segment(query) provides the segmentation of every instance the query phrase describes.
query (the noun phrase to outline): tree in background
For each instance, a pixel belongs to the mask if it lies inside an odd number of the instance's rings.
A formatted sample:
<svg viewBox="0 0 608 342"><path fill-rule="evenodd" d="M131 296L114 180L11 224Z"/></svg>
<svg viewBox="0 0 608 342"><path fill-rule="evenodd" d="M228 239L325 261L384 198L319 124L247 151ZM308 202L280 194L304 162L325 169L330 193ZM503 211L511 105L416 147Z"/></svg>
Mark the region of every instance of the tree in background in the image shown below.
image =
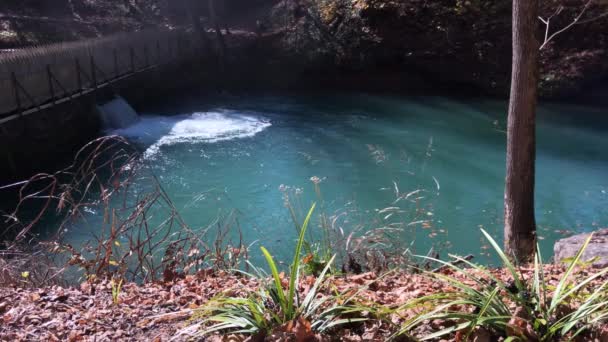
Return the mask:
<svg viewBox="0 0 608 342"><path fill-rule="evenodd" d="M535 252L536 240L536 226L534 210L535 164L535 142L536 138L535 125L538 77L538 60L540 43L537 37L537 23L539 11L539 2L535 0L513 0L513 18L512 39L513 49L511 85L508 118L507 141L507 160L506 181L504 199L504 210L505 222L504 237L505 251L513 258L522 262L529 261Z"/></svg>

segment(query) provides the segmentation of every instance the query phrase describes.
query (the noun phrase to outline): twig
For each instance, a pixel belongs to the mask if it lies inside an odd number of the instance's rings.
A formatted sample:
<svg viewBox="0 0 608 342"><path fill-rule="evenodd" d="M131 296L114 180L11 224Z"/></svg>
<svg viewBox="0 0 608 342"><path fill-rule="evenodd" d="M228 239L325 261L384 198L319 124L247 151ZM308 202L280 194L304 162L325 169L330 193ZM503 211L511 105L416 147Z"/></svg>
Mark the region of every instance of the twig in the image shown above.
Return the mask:
<svg viewBox="0 0 608 342"><path fill-rule="evenodd" d="M582 21L580 20L583 16L594 0L588 0L578 15L567 25L561 29L551 34L550 33L550 23L552 19L562 13L564 7L560 5L553 14L546 18L538 17L541 22L545 25L545 30L544 39L539 49L541 50L551 41L557 36L562 33L566 31L575 25L580 24L588 23L602 18L608 16L608 12L602 14L592 18L587 19Z"/></svg>
<svg viewBox="0 0 608 342"><path fill-rule="evenodd" d="M214 220L212 224L221 227L215 242L207 234L211 227L192 230L183 220L149 165L136 148L122 137L112 136L97 139L83 147L77 154L71 166L53 174L40 174L27 181L5 187L18 189L18 201L15 210L6 216L9 226L3 233L9 235L9 248L0 250L0 257L11 258L11 263L0 263L5 268L10 266L10 280L23 283L21 272L27 269L30 279L36 278L39 286L57 283L67 266L76 266L84 271L87 279L116 279L145 282L171 279L204 269L235 269L249 257L239 227L237 244L225 240L233 228L237 213L233 211ZM55 209L59 213L64 213L64 218L59 224L54 238L39 242L30 231L46 214ZM76 219L87 224L78 226L91 227L91 240L75 248L63 242L65 231L73 230ZM24 223L19 218L28 201L44 201L30 221ZM138 193L134 199L130 186L145 181L151 182L153 186L144 193ZM98 210L100 222L87 222L86 208ZM155 217L155 223L149 221L149 217Z"/></svg>
<svg viewBox="0 0 608 342"><path fill-rule="evenodd" d="M436 272L440 272L444 270L449 268L451 264L451 266L456 266L463 263L465 261L469 261L473 259L475 257L472 255L467 255L461 259L452 261L452 262L447 263L450 265L444 265L435 269L434 268L431 272L435 273Z"/></svg>

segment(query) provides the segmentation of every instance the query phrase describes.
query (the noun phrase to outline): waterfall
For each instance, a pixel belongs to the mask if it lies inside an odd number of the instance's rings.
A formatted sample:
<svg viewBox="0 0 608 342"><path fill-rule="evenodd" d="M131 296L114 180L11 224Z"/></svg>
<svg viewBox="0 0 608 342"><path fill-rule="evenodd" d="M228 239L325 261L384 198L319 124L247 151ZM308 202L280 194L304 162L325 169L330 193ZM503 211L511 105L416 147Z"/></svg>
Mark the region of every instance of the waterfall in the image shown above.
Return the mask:
<svg viewBox="0 0 608 342"><path fill-rule="evenodd" d="M104 129L118 129L127 127L139 121L138 114L122 97L118 96L106 103L96 106Z"/></svg>

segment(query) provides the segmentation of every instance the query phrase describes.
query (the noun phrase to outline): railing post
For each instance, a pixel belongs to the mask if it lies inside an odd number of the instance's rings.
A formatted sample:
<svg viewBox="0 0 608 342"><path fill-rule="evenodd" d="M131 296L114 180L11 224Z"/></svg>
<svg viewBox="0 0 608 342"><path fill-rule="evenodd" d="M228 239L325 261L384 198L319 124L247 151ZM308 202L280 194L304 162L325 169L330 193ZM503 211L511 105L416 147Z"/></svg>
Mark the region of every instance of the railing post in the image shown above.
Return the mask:
<svg viewBox="0 0 608 342"><path fill-rule="evenodd" d="M91 77L93 85L93 88L97 89L97 84L96 71L94 57L92 54L90 57L90 61Z"/></svg>
<svg viewBox="0 0 608 342"><path fill-rule="evenodd" d="M133 47L130 47L130 56L131 72L134 73L135 73L135 56Z"/></svg>
<svg viewBox="0 0 608 342"><path fill-rule="evenodd" d="M182 55L182 50L181 37L178 33L178 35L176 35L177 55L177 58L180 58Z"/></svg>
<svg viewBox="0 0 608 342"><path fill-rule="evenodd" d="M47 64L46 68L48 81L49 89L51 97L51 101L54 103L55 103L55 98L56 100L53 82L53 77L50 64Z"/></svg>
<svg viewBox="0 0 608 342"><path fill-rule="evenodd" d="M113 50L114 64L114 69L115 77L118 78L119 76L118 56L117 50L115 49Z"/></svg>
<svg viewBox="0 0 608 342"><path fill-rule="evenodd" d="M160 41L157 40L156 44L157 54L157 64L161 64L161 50Z"/></svg>
<svg viewBox="0 0 608 342"><path fill-rule="evenodd" d="M148 49L147 45L144 45L144 52L145 62L145 66L146 68L149 67L149 62Z"/></svg>
<svg viewBox="0 0 608 342"><path fill-rule="evenodd" d="M11 72L11 76L14 92L15 99L17 107L17 110L20 112L22 108L22 106L19 91L19 87L17 79L15 72Z"/></svg>
<svg viewBox="0 0 608 342"><path fill-rule="evenodd" d="M172 41L170 35L167 40L168 44L168 61L171 61L172 59Z"/></svg>
<svg viewBox="0 0 608 342"><path fill-rule="evenodd" d="M77 58L75 58L76 73L77 79L77 83L78 91L82 93L83 87L81 73L81 69L79 59Z"/></svg>

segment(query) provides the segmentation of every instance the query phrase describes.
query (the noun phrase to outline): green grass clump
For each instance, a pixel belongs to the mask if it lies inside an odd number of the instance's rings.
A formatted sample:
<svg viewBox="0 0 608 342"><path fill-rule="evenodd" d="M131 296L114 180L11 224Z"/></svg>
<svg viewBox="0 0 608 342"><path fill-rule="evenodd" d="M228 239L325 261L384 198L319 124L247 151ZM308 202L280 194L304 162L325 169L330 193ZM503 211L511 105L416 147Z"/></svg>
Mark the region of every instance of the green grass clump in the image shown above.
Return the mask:
<svg viewBox="0 0 608 342"><path fill-rule="evenodd" d="M573 282L571 279L576 266L585 266L581 258L591 239L591 235L572 260L556 286L550 286L545 282L544 269L540 252L535 255L533 279L526 280L491 236L482 229L483 233L495 250L513 281L505 282L492 274L485 268L459 257L455 257L464 267L456 266L452 263L426 257L462 275L476 285L471 286L452 276L427 272L432 277L454 287L456 291L432 294L415 300L398 309L405 310L422 307L427 309L406 322L395 336L410 334L416 328L434 320L442 320L444 328L422 337L421 340L431 340L455 333L466 340L478 329L483 329L496 337L505 337L507 341L542 341L571 340L592 328L608 318L608 280L591 289L592 282L608 272L608 268L586 277L577 277Z"/></svg>
<svg viewBox="0 0 608 342"><path fill-rule="evenodd" d="M325 284L327 275L333 263L335 256L327 263L305 297L301 299L298 290L298 282L302 267L301 254L305 234L315 207L313 204L301 227L291 267L287 289L283 288L283 280L280 275L276 264L271 254L263 247L261 248L272 276L271 283L265 282L264 272L254 267L261 281L266 286L260 286L259 290L246 298L228 297L219 297L212 300L195 315L203 320L190 330L198 330L193 335L202 336L217 332L232 334L244 334L264 336L278 329L289 330L298 322L305 322L306 330L310 333L322 333L334 327L344 324L359 322L367 320L363 314L368 308L355 302L358 292L347 297L337 293L326 295L320 295L320 291Z"/></svg>

